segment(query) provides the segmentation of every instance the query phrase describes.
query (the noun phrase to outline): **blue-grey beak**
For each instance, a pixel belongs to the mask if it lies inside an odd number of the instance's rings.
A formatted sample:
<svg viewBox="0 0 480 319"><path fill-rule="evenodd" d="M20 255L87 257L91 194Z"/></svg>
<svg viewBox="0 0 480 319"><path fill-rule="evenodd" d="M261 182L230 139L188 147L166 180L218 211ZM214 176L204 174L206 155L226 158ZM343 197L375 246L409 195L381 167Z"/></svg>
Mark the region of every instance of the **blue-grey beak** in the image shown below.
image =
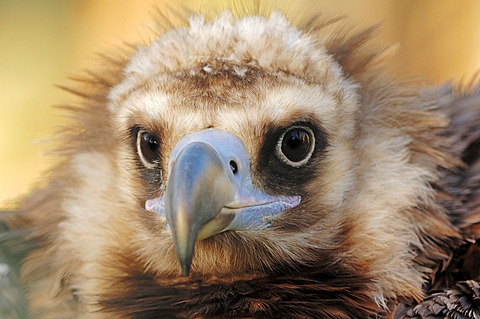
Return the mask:
<svg viewBox="0 0 480 319"><path fill-rule="evenodd" d="M297 206L300 202L300 196L276 196L268 195L252 185L250 173L250 162L244 145L237 137L227 132L210 129L191 134L178 142L171 154L169 164L168 180L165 193L160 197L146 201L146 209L157 213L166 219L171 230L178 258L184 275L189 275L196 240L201 240L227 230L244 231L256 231L270 227L275 216L290 208Z"/></svg>

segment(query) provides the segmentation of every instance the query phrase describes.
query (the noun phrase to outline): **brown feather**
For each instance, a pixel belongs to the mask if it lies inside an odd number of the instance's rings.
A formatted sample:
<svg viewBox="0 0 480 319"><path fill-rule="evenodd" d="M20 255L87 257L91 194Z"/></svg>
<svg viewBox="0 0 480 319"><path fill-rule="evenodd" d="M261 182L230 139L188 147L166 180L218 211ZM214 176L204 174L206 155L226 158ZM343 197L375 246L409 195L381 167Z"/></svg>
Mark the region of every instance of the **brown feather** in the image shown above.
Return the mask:
<svg viewBox="0 0 480 319"><path fill-rule="evenodd" d="M107 313L112 312L117 316L128 318L157 318L159 314L166 317L185 318L278 318L279 314L284 318L364 318L380 313L378 307L368 296L367 279L338 269L335 274L318 273L318 268L297 270L289 273L275 272L265 277L248 275L204 278L200 276L191 278L170 278L158 279L153 275L132 269L131 262L124 265L125 277L106 280L112 287L108 294L99 297L100 307Z"/></svg>

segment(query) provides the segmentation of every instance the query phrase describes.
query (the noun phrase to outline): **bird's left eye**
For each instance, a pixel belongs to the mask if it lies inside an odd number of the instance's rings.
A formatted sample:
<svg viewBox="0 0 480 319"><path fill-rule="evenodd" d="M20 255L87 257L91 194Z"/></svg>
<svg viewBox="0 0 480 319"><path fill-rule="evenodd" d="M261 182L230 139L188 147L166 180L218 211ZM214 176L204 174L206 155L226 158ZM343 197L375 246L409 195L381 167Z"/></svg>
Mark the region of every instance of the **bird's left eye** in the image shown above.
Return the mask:
<svg viewBox="0 0 480 319"><path fill-rule="evenodd" d="M310 158L313 152L315 144L315 138L311 128L301 126L299 127L291 127L282 134L277 144L276 151L277 155L282 161L291 166L298 167L306 163Z"/></svg>
<svg viewBox="0 0 480 319"><path fill-rule="evenodd" d="M137 134L137 138L136 142L137 150L139 156L145 166L150 168L154 166L158 160L160 155L159 150L160 145L158 136L156 134L143 130L139 130Z"/></svg>

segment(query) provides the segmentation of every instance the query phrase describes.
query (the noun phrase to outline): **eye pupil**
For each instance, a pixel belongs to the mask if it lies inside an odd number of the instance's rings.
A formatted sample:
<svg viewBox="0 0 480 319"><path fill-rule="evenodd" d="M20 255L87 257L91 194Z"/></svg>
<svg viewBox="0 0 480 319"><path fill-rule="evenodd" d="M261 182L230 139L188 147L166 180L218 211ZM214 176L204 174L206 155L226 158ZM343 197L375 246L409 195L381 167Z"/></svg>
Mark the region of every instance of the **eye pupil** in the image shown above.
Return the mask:
<svg viewBox="0 0 480 319"><path fill-rule="evenodd" d="M285 132L285 133L282 137L280 147L280 156L283 161L293 166L299 166L308 160L311 155L313 151L314 145L314 139L313 132L309 129L305 127L294 127Z"/></svg>
<svg viewBox="0 0 480 319"><path fill-rule="evenodd" d="M159 140L157 136L153 133L148 132L143 130L139 130L137 137L137 151L141 159L146 166L149 167L153 166L159 158Z"/></svg>

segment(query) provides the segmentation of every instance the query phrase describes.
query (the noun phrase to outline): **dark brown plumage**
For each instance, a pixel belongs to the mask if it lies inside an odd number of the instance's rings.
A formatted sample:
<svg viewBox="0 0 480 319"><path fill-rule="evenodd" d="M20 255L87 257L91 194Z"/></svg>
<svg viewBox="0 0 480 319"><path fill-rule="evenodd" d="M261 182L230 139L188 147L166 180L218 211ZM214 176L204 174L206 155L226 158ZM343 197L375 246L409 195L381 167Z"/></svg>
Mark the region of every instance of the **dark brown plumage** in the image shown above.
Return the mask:
<svg viewBox="0 0 480 319"><path fill-rule="evenodd" d="M314 16L293 27L280 13L259 17L248 11L243 18L224 13L209 21L196 16L182 26L163 33L148 45L140 45L120 58L106 58L105 69L89 77L77 79L79 88L66 89L82 98L81 105L65 107L73 118L57 147L58 163L37 190L20 202L17 214L2 215L10 230L0 238L10 248L15 233L30 244L21 268L33 318L380 318L475 318L479 317L480 159L480 99L476 81L467 89L449 84L436 88L427 88L388 74L388 51L371 45L373 30L325 33L324 27L337 21Z"/></svg>
<svg viewBox="0 0 480 319"><path fill-rule="evenodd" d="M436 292L431 292L425 300L418 304L408 305L403 311L398 313L397 316L403 318L413 318L417 319L426 318L456 318L460 319L473 318L480 318L480 284L476 281L471 280L467 281L462 281L456 284L452 288Z"/></svg>
<svg viewBox="0 0 480 319"><path fill-rule="evenodd" d="M383 313L369 296L364 287L368 280L340 272L331 274L319 272L319 268L299 269L293 274L286 274L280 271L273 272L266 277L242 276L231 276L208 278L195 277L183 278L168 278L164 280L157 280L149 274L135 272L124 264L128 276L114 283L109 296L104 296L100 306L107 311L114 311L133 318L154 318L160 314L169 317L190 318L205 317L238 318L281 318L367 318L373 315Z"/></svg>

